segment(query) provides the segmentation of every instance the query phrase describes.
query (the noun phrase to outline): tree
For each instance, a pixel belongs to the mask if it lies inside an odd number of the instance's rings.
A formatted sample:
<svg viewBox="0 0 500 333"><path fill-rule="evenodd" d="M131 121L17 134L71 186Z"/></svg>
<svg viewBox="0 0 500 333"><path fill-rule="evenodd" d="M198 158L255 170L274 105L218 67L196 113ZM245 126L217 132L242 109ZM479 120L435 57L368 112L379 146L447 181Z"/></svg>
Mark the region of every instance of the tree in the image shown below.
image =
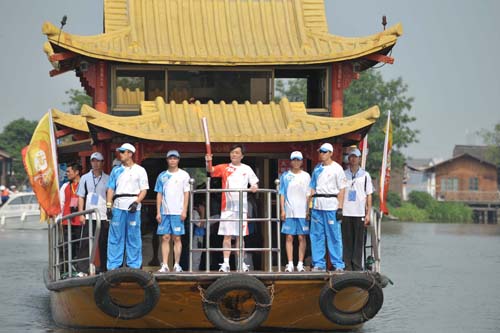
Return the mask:
<svg viewBox="0 0 500 333"><path fill-rule="evenodd" d="M83 104L92 105L92 98L85 93L84 91L76 89L70 89L65 92L66 96L67 94L69 99L67 102L63 102L63 105L65 105L69 107L69 112L72 114L80 114L80 110Z"/></svg>
<svg viewBox="0 0 500 333"><path fill-rule="evenodd" d="M498 166L500 166L500 123L497 123L492 131L484 130L479 131L479 134L483 139L486 145L488 145L488 149L486 154L486 158L490 161L494 162Z"/></svg>
<svg viewBox="0 0 500 333"><path fill-rule="evenodd" d="M307 79L298 78L300 79L275 79L275 99L278 103L282 98L286 97L289 101L294 102L300 101L305 103L307 106Z"/></svg>
<svg viewBox="0 0 500 333"><path fill-rule="evenodd" d="M387 111L391 109L391 118L393 129L393 148L391 157L392 167L397 168L401 168L404 162L404 158L399 149L406 147L412 143L418 142L417 138L419 131L411 128L409 125L417 119L410 114L413 98L406 95L408 87L401 78L385 82L380 73L374 70L367 70L361 74L359 79L352 82L349 88L344 91L344 116L349 116L358 113L375 105L379 106L381 113L379 120L373 125L369 133L369 152L367 164L367 169L374 174L379 171L383 155L384 137L384 132L387 116Z"/></svg>
<svg viewBox="0 0 500 333"><path fill-rule="evenodd" d="M13 158L12 168L14 172L14 176L12 180L17 186L26 180L26 175L22 161L21 149L28 145L31 139L33 133L38 123L37 121L30 121L22 118L13 121L8 124L0 135L0 146Z"/></svg>

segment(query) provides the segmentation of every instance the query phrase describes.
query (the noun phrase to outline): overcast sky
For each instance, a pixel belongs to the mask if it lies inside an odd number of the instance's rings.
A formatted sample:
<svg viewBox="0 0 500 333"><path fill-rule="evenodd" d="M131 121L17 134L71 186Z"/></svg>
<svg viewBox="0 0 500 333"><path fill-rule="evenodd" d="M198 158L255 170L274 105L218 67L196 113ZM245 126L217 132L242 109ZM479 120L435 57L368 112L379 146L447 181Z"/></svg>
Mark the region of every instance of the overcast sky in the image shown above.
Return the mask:
<svg viewBox="0 0 500 333"><path fill-rule="evenodd" d="M330 33L344 36L365 36L381 31L381 15L387 15L389 26L401 21L404 33L393 50L394 64L382 67L380 71L387 80L401 76L409 88L408 95L415 98L412 113L417 119L411 127L420 130L419 143L411 145L405 152L410 157L450 157L455 144L482 144L475 133L482 128L492 129L494 124L500 121L500 112L498 100L500 93L500 74L498 59L500 52L500 19L500 0L421 0L417 1L393 0L359 0L355 1L325 0ZM65 30L73 34L92 35L102 32L102 0L19 0L17 1L0 1L0 72L2 80L0 84L0 131L8 122L21 117L37 121L51 106L64 110L65 91L71 88L80 88L79 82L73 71L50 79L48 72L52 69L42 49L45 37L41 32L42 23L47 20L58 26L63 15L69 15Z"/></svg>

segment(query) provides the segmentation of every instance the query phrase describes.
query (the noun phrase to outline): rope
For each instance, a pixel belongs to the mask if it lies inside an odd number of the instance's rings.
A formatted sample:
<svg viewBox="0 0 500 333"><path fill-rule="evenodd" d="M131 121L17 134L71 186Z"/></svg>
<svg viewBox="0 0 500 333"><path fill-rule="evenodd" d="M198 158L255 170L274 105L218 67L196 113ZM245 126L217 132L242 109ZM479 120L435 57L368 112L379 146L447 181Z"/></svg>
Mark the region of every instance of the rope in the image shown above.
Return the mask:
<svg viewBox="0 0 500 333"><path fill-rule="evenodd" d="M369 291L375 286L376 282L377 284L375 277L371 274L369 272L365 273L372 279L372 285L366 290Z"/></svg>
<svg viewBox="0 0 500 333"><path fill-rule="evenodd" d="M329 289L331 289L334 293L338 293L339 291L334 288L333 280L333 276L332 275L329 279L328 285L329 283Z"/></svg>

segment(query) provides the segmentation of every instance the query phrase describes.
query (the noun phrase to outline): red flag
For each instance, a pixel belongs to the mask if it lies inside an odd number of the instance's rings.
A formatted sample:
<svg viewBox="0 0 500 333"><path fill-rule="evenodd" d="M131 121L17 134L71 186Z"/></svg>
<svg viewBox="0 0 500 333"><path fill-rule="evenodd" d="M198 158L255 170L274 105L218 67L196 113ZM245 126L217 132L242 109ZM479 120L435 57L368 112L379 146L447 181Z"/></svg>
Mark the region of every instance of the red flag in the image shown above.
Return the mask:
<svg viewBox="0 0 500 333"><path fill-rule="evenodd" d="M391 165L392 137L392 126L390 118L390 110L388 113L387 123L385 131L384 149L383 154L381 173L380 180L380 209L382 213L387 215L389 213L387 205L387 197L389 188Z"/></svg>
<svg viewBox="0 0 500 333"><path fill-rule="evenodd" d="M33 189L40 204L41 210L41 220L58 215L61 211L59 195L59 191L58 174L55 141L51 111L45 114L39 122L33 134L30 144L22 150L23 163Z"/></svg>

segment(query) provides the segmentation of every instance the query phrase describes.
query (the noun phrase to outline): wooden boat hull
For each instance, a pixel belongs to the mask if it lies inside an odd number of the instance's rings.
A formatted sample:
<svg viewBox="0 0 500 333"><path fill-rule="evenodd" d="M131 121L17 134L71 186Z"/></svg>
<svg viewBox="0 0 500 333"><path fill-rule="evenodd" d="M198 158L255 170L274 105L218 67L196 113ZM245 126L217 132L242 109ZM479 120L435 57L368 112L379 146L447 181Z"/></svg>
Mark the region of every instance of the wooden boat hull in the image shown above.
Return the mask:
<svg viewBox="0 0 500 333"><path fill-rule="evenodd" d="M204 314L202 299L198 286L206 288L219 277L225 275L216 273L200 274L182 273L182 280L177 280L174 274L156 275L161 294L158 302L151 312L139 319L125 320L110 317L97 307L94 297L94 284L98 277L74 278L51 283L46 281L47 286L51 291L51 307L54 320L59 325L68 327L105 328L176 329L210 329L214 327ZM332 330L341 330L357 328L363 324L343 326L332 323L323 315L319 305L320 292L327 282L330 274L307 274L306 279L299 274L291 275L264 273L260 274L252 274L267 286L274 284L274 297L268 318L259 328L267 329ZM113 289L113 295L123 303L136 303L144 297L143 291L136 283L121 283L118 287ZM345 310L357 310L366 303L367 291L351 288L353 290L346 290L336 302Z"/></svg>

